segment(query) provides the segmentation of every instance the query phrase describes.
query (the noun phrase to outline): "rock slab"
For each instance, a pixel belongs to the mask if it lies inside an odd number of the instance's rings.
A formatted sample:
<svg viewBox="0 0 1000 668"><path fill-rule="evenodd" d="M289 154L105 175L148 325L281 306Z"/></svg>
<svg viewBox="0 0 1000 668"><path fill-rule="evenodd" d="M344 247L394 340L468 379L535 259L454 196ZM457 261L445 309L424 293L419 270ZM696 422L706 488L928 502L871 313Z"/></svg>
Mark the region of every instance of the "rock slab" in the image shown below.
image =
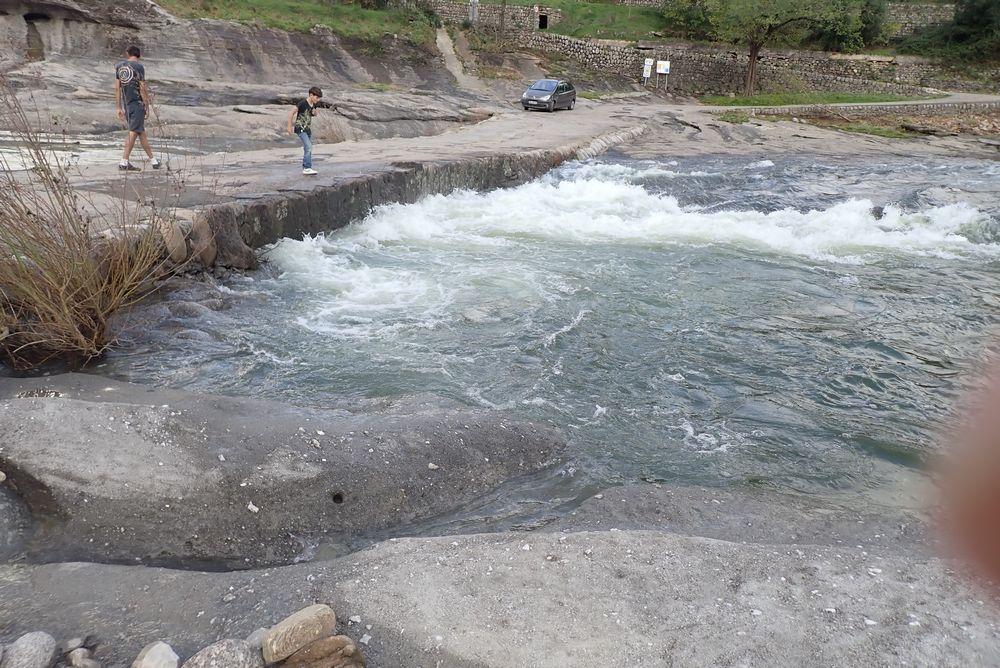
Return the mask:
<svg viewBox="0 0 1000 668"><path fill-rule="evenodd" d="M264 660L270 664L285 659L311 643L331 635L336 625L336 615L328 605L317 604L302 609L283 620L273 627L265 638L262 647Z"/></svg>
<svg viewBox="0 0 1000 668"><path fill-rule="evenodd" d="M132 664L132 668L178 668L179 662L179 657L170 645L162 641L155 641L145 646L140 652Z"/></svg>
<svg viewBox="0 0 1000 668"><path fill-rule="evenodd" d="M0 668L50 668L55 660L57 644L55 639L47 633L41 632L32 632L22 636L14 642L7 646L0 664Z"/></svg>
<svg viewBox="0 0 1000 668"><path fill-rule="evenodd" d="M183 668L264 668L264 663L261 653L244 640L238 639L226 639L213 644L205 648L183 663Z"/></svg>

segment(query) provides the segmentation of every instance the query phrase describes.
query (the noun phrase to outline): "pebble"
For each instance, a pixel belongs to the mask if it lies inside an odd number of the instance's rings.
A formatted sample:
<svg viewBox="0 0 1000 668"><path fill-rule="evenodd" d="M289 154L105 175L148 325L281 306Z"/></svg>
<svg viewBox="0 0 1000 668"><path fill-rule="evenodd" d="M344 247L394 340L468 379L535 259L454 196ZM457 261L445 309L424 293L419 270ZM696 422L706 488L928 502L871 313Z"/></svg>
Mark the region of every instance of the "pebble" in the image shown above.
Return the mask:
<svg viewBox="0 0 1000 668"><path fill-rule="evenodd" d="M3 658L3 668L49 668L55 660L57 644L52 636L43 632L32 632L22 636L12 643L6 646Z"/></svg>
<svg viewBox="0 0 1000 668"><path fill-rule="evenodd" d="M0 471L0 483L3 483L6 479L7 476L6 475L3 471Z"/></svg>
<svg viewBox="0 0 1000 668"><path fill-rule="evenodd" d="M371 635L366 633L359 640L360 644L368 645L372 638L372 636Z"/></svg>
<svg viewBox="0 0 1000 668"><path fill-rule="evenodd" d="M226 639L213 644L201 650L182 664L183 668L264 668L264 662L260 651L252 646L244 640Z"/></svg>
<svg viewBox="0 0 1000 668"><path fill-rule="evenodd" d="M258 513L260 509L253 502L249 502L247 506L247 509L252 513Z"/></svg>
<svg viewBox="0 0 1000 668"><path fill-rule="evenodd" d="M83 665L84 662L91 659L91 652L85 648L81 647L78 647L67 653L67 660L70 666L77 668Z"/></svg>
<svg viewBox="0 0 1000 668"><path fill-rule="evenodd" d="M440 467L432 462L428 464L428 469L433 470L438 470Z"/></svg>
<svg viewBox="0 0 1000 668"><path fill-rule="evenodd" d="M873 620L866 618L865 617L864 622L866 626L873 626L877 625L877 622Z"/></svg>
<svg viewBox="0 0 1000 668"><path fill-rule="evenodd" d="M132 664L132 668L178 668L179 662L179 658L170 645L162 641L155 641L146 645L139 653L136 659Z"/></svg>
<svg viewBox="0 0 1000 668"><path fill-rule="evenodd" d="M219 454L218 456L218 460L221 462L225 462L226 460L224 456L225 455Z"/></svg>
<svg viewBox="0 0 1000 668"><path fill-rule="evenodd" d="M362 622L362 618L360 616L354 615L356 616L351 616L349 619L349 624L353 623L354 624L359 624Z"/></svg>

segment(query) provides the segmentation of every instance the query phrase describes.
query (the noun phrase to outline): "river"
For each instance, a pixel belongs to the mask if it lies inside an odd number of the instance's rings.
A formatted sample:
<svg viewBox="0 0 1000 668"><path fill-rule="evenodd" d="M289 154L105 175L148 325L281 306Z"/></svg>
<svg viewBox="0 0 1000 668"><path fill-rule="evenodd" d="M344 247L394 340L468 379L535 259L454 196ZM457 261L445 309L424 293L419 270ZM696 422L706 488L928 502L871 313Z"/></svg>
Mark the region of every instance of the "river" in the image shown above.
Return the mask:
<svg viewBox="0 0 1000 668"><path fill-rule="evenodd" d="M554 471L506 486L488 499L413 531L477 530L540 525L600 487L637 481L765 489L816 496L846 506L918 507L925 463L946 430L957 395L984 362L1000 313L1000 164L976 160L830 159L814 156L637 161L610 154L598 161L568 164L525 186L486 193L462 192L377 209L366 220L325 236L277 243L264 270L225 283L226 310L172 317L112 355L97 371L124 380L321 406L351 398L429 393L468 405L499 409L559 427L569 439L568 462Z"/></svg>

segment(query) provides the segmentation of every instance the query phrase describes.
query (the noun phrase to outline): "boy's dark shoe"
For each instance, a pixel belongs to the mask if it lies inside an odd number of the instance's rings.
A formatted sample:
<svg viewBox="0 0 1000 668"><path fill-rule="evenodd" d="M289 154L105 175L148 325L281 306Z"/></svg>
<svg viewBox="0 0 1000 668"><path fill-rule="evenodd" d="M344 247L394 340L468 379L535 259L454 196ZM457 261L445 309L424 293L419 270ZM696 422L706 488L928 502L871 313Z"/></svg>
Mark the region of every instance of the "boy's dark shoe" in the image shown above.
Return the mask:
<svg viewBox="0 0 1000 668"><path fill-rule="evenodd" d="M120 162L117 168L121 171L141 171L141 169L130 162Z"/></svg>

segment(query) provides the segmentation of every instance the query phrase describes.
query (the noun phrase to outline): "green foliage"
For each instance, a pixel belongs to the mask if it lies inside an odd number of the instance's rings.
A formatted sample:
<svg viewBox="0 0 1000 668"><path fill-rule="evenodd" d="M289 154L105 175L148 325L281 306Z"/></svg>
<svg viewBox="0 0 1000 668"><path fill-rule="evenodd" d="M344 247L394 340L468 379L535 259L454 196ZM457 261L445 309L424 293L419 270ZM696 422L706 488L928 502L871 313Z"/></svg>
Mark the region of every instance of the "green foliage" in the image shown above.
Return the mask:
<svg viewBox="0 0 1000 668"><path fill-rule="evenodd" d="M396 34L416 44L431 44L434 40L434 26L427 13L415 9L375 8L387 4L382 0L360 0L356 3L333 0L158 0L158 4L175 15L187 18L211 18L258 24L268 27L291 31L306 32L318 24L326 25L336 34L375 43L387 34Z"/></svg>
<svg viewBox="0 0 1000 668"><path fill-rule="evenodd" d="M750 117L746 112L733 110L735 111L728 111L718 115L719 120L729 123L736 124L740 124L748 122Z"/></svg>
<svg viewBox="0 0 1000 668"><path fill-rule="evenodd" d="M945 58L955 61L1000 62L1000 3L996 0L957 0L955 17L952 23L926 30L920 34L908 38L901 43L900 50L904 52Z"/></svg>
<svg viewBox="0 0 1000 668"><path fill-rule="evenodd" d="M819 91L815 92L795 93L760 94L752 96L738 96L734 97L718 96L706 96L701 98L702 103L714 106L772 106L865 103L876 103L926 99L889 94L859 93L827 92Z"/></svg>
<svg viewBox="0 0 1000 668"><path fill-rule="evenodd" d="M856 53L864 48L886 44L889 35L888 12L888 0L862 0L857 12L851 12L827 22L814 29L808 38L809 42L829 51Z"/></svg>
<svg viewBox="0 0 1000 668"><path fill-rule="evenodd" d="M848 132L872 135L887 138L905 138L917 136L915 133L905 131L895 128L882 126L861 122L851 122L849 123L837 124L829 126Z"/></svg>
<svg viewBox="0 0 1000 668"><path fill-rule="evenodd" d="M714 28L709 10L708 0L665 0L662 8L663 16L671 33L678 36L690 39L705 40L713 39L714 33Z"/></svg>

